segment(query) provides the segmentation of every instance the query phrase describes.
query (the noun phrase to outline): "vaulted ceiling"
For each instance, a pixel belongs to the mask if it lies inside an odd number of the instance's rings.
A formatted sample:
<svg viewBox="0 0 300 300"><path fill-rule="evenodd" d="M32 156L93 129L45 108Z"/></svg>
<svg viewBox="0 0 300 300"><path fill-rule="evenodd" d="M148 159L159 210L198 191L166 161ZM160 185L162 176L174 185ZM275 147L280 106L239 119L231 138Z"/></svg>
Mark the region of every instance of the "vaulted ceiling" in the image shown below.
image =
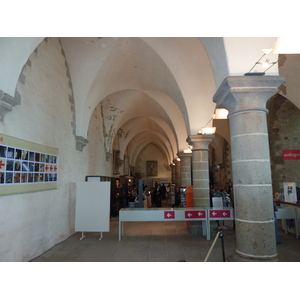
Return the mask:
<svg viewBox="0 0 300 300"><path fill-rule="evenodd" d="M261 49L270 47L277 38L227 38L209 37L205 38L191 37L142 38L134 37L105 37L101 38L93 37L62 37L60 40L66 57L74 94L76 121L76 135L86 138L90 119L94 110L100 103L104 124L105 146L106 152L111 152L116 136L122 140L120 152L124 154L128 146L136 151L143 148L147 144L153 143L162 150L169 159L176 157L178 151L184 150L187 146L186 139L188 135L198 133L199 129L207 124L215 110L215 104L212 100L214 94L224 78L230 75L241 75L249 70L254 62L261 56ZM31 53L43 38L3 38L5 48L0 49L0 65L10 67L10 82L0 74L1 86L12 92L15 88L14 83L18 77L23 66ZM132 158L136 156L136 152L131 152ZM277 68L271 70L276 74Z"/></svg>

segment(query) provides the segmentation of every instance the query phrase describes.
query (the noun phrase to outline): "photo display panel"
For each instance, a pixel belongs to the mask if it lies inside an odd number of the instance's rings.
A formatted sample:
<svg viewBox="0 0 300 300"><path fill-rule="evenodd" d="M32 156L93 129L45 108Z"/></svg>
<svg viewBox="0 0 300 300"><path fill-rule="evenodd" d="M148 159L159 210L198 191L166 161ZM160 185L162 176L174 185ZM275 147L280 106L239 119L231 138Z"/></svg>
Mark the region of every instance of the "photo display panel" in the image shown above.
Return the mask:
<svg viewBox="0 0 300 300"><path fill-rule="evenodd" d="M38 144L20 139L5 135L0 133L0 195L4 195L53 189L57 189L58 173L58 149Z"/></svg>

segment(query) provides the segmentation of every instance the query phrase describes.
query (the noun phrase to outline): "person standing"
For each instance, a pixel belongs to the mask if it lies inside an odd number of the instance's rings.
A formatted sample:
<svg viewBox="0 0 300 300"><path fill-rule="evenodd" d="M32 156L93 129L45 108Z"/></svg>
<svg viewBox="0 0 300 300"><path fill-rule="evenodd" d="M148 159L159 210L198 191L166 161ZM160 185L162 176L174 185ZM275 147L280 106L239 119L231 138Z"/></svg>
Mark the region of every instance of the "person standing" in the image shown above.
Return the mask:
<svg viewBox="0 0 300 300"><path fill-rule="evenodd" d="M165 200L166 198L166 189L165 184L162 184L161 189L162 199Z"/></svg>
<svg viewBox="0 0 300 300"><path fill-rule="evenodd" d="M159 185L157 185L156 189L154 191L154 202L156 207L161 207L161 200L162 196L161 191L161 186Z"/></svg>
<svg viewBox="0 0 300 300"><path fill-rule="evenodd" d="M177 186L175 189L175 202L172 207L179 207L181 202L180 194L180 190Z"/></svg>

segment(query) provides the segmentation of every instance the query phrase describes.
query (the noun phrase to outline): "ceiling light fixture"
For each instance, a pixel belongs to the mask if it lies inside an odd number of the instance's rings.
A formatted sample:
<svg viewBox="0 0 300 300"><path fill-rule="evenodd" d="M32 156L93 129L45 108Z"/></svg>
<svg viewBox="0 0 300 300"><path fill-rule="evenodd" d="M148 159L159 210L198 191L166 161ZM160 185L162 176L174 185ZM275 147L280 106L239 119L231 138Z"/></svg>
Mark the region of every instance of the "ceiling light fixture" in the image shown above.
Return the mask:
<svg viewBox="0 0 300 300"><path fill-rule="evenodd" d="M205 134L211 134L211 135L215 133L216 129L216 127L202 127L199 132L199 133L204 135Z"/></svg>
<svg viewBox="0 0 300 300"><path fill-rule="evenodd" d="M218 108L215 110L215 114L213 114L213 119L227 119L228 113L229 113L227 109L223 108Z"/></svg>
<svg viewBox="0 0 300 300"><path fill-rule="evenodd" d="M274 62L270 62L270 59L265 59L267 60L263 61L262 60L266 55L271 53L273 49L271 48L269 49L262 49L263 53L263 54L259 59L248 72L243 75L248 76L261 76L265 75L266 71L268 70L274 65L278 62L278 60ZM251 72L254 68L254 67L258 65L260 65L263 67L264 71L262 72Z"/></svg>

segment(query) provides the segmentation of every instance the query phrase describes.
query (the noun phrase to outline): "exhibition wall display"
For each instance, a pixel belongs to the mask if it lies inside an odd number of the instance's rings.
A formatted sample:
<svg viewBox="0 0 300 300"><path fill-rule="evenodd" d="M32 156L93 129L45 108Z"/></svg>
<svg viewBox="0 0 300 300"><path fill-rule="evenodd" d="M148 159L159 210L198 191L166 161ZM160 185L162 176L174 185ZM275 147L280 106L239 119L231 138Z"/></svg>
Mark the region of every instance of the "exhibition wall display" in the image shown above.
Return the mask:
<svg viewBox="0 0 300 300"><path fill-rule="evenodd" d="M57 189L58 173L58 149L24 140L9 136L0 133L0 195L4 195L30 192L53 189Z"/></svg>
<svg viewBox="0 0 300 300"><path fill-rule="evenodd" d="M295 182L283 182L284 194L284 201L294 203L298 202L297 201L296 186Z"/></svg>

